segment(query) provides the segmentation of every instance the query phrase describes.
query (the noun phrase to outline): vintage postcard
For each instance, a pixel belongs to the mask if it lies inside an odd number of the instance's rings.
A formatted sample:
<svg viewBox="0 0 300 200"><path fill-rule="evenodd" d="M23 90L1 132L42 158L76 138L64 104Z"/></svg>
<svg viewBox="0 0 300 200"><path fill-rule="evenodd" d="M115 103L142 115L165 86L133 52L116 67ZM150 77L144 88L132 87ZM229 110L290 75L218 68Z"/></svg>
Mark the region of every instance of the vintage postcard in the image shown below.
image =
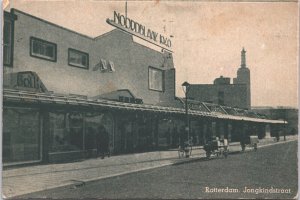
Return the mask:
<svg viewBox="0 0 300 200"><path fill-rule="evenodd" d="M2 123L2 199L30 199L35 198L58 199L267 199L298 199L298 193L298 98L299 12L298 1L219 1L190 1L168 0L145 1L43 0L2 0L2 42L3 84L1 94L3 98Z"/></svg>

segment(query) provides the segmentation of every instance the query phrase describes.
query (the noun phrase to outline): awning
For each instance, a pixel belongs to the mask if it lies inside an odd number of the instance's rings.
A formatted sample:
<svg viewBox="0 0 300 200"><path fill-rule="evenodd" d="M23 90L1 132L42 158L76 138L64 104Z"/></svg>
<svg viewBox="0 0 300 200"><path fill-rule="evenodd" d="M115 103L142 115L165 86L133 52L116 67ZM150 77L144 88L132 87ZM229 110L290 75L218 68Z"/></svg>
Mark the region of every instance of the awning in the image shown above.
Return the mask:
<svg viewBox="0 0 300 200"><path fill-rule="evenodd" d="M14 90L8 89L3 89L3 98L4 102L22 102L44 104L71 105L92 106L102 108L107 108L124 110L139 111L152 112L170 114L185 114L185 109L181 108L160 106L145 104L141 104L127 103L115 101L110 100L100 99L95 100L72 95L61 95L49 93L39 93L27 91ZM198 116L215 118L220 119L236 120L241 121L258 122L262 123L283 124L288 122L281 120L275 120L256 118L241 116L237 116L226 114L217 113L211 112L207 112L196 110L189 110L188 112L190 116Z"/></svg>

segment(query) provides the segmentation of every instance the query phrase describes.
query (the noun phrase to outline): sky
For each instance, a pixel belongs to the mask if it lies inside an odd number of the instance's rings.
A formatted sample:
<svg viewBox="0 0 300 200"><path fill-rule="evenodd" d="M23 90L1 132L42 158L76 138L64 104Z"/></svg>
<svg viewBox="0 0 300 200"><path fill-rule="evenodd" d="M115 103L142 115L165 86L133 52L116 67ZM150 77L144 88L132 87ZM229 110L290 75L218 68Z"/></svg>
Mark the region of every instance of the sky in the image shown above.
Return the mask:
<svg viewBox="0 0 300 200"><path fill-rule="evenodd" d="M174 64L176 71L176 96L184 96L181 84L185 81L194 84L212 84L214 79L221 76L236 78L236 71L240 67L242 47L247 51L246 56L247 65L251 73L251 106L281 106L298 107L298 35L298 2L236 2L174 1L128 1L127 5L128 17L152 30L165 35L172 36L172 45ZM11 0L5 11L12 7L88 36L96 37L113 29L111 25L105 23L107 18L113 19L113 11L125 14L125 1L102 1L54 0Z"/></svg>

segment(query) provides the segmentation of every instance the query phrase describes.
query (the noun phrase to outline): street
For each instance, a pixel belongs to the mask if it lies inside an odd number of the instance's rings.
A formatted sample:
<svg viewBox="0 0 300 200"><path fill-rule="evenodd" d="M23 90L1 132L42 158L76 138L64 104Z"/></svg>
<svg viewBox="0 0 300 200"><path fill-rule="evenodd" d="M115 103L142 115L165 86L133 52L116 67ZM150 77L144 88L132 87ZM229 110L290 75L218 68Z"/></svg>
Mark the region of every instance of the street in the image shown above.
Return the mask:
<svg viewBox="0 0 300 200"><path fill-rule="evenodd" d="M227 159L223 158L214 158L210 160L202 159L193 162L163 167L154 169L86 183L78 187L63 187L29 194L17 197L16 198L100 198L108 199L117 198L178 198L182 199L199 198L207 198L211 199L218 198L286 198L294 198L297 193L298 176L297 171L297 143L296 141L259 148L257 152L252 151L241 153L230 154Z"/></svg>

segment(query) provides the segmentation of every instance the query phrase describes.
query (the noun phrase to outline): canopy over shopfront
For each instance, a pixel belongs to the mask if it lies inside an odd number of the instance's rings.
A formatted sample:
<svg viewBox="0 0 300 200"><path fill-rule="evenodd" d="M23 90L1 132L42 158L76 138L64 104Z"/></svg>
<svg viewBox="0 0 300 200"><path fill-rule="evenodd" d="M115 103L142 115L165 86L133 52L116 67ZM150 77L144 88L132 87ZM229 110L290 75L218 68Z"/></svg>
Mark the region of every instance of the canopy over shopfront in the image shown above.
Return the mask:
<svg viewBox="0 0 300 200"><path fill-rule="evenodd" d="M36 103L39 104L55 104L70 105L87 106L117 109L136 111L155 112L159 113L174 114L185 114L185 110L183 108L179 108L162 106L149 105L145 104L127 103L109 100L100 99L94 100L79 96L71 95L63 95L47 93L42 93L26 91L15 90L9 89L4 89L3 94L4 102L8 101L11 102ZM189 108L189 115L193 116L212 117L210 118L233 120L276 124L282 124L287 123L283 120L275 120L262 118L258 118L261 116L255 115L258 117L250 117L252 113L239 109L226 107L205 103L199 102L199 104L206 108L206 111L199 110L195 110L195 108ZM224 112L217 111L212 109L213 106L219 108ZM234 111L237 115L229 114L229 110Z"/></svg>

